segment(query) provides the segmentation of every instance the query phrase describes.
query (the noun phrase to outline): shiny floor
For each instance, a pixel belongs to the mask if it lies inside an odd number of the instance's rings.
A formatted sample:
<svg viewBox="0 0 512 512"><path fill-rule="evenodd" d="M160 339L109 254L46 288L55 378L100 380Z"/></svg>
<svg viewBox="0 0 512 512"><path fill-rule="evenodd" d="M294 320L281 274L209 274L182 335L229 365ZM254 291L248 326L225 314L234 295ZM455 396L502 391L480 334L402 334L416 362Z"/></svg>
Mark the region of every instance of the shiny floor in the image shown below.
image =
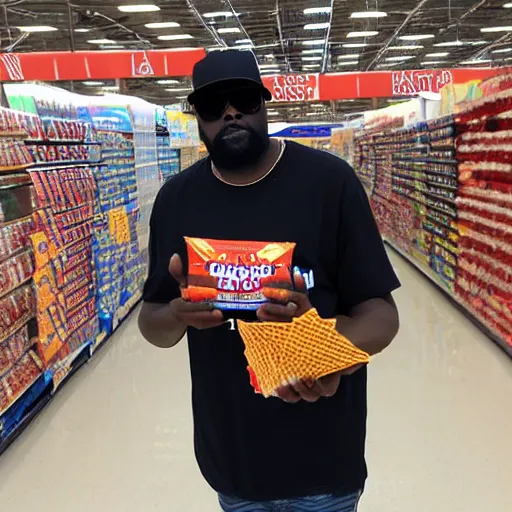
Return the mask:
<svg viewBox="0 0 512 512"><path fill-rule="evenodd" d="M512 511L512 361L458 312L442 294L399 257L393 255L393 261L404 286L396 295L402 318L401 333L391 348L371 363L368 456L371 475L360 512L508 512ZM134 315L89 365L78 373L23 435L0 459L0 510L52 512L136 512L164 511L173 512L217 512L216 497L201 478L194 460L191 433L190 386L185 344L171 351L156 350L141 340Z"/></svg>

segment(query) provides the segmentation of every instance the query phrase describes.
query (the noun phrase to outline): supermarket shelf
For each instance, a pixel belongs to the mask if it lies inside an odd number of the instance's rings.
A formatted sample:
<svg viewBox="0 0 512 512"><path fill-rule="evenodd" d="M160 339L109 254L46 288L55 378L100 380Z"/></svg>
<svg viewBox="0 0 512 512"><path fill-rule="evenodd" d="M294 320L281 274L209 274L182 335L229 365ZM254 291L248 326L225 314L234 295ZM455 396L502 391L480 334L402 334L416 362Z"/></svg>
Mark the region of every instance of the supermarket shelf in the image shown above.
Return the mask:
<svg viewBox="0 0 512 512"><path fill-rule="evenodd" d="M386 237L384 240L389 247L412 265L439 288L443 292L445 293L452 303L488 337L504 350L512 358L512 347L488 328L485 324L478 319L468 310L468 306L460 302L450 291L438 276L433 271L416 261L410 256L388 239Z"/></svg>

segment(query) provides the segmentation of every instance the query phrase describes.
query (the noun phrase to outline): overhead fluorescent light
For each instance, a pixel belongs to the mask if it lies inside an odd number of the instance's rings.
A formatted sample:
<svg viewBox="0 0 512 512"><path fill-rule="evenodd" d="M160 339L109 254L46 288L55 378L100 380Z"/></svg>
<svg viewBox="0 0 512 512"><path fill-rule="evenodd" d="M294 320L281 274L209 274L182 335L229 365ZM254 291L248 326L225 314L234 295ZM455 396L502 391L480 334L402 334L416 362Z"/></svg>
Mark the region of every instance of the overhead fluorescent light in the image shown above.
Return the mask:
<svg viewBox="0 0 512 512"><path fill-rule="evenodd" d="M180 100L188 99L188 96L176 96L175 99Z"/></svg>
<svg viewBox="0 0 512 512"><path fill-rule="evenodd" d="M104 84L103 82L99 81L83 81L82 84L88 86L103 86Z"/></svg>
<svg viewBox="0 0 512 512"><path fill-rule="evenodd" d="M136 5L124 5L118 6L118 10L122 12L129 13L152 12L160 11L160 7L153 4L138 4L140 5L134 4Z"/></svg>
<svg viewBox="0 0 512 512"><path fill-rule="evenodd" d="M164 89L168 92L187 92L191 91L191 88L166 88L168 89Z"/></svg>
<svg viewBox="0 0 512 512"><path fill-rule="evenodd" d="M323 60L323 57L321 56L303 56L302 59L304 61L319 61Z"/></svg>
<svg viewBox="0 0 512 512"><path fill-rule="evenodd" d="M348 38L367 37L371 37L377 35L378 35L379 31L355 31L353 32L349 32L346 37Z"/></svg>
<svg viewBox="0 0 512 512"><path fill-rule="evenodd" d="M252 40L250 39L243 39L235 41L235 44L252 44Z"/></svg>
<svg viewBox="0 0 512 512"><path fill-rule="evenodd" d="M359 63L359 61L358 60L354 60L352 61L342 61L337 63L338 66L347 66L358 65Z"/></svg>
<svg viewBox="0 0 512 512"><path fill-rule="evenodd" d="M359 54L349 54L345 55L342 55L338 56L338 60L343 60L341 59L350 60L357 59L359 58Z"/></svg>
<svg viewBox="0 0 512 512"><path fill-rule="evenodd" d="M400 45L396 46L392 46L388 47L388 50L415 50L422 49L425 47L422 45Z"/></svg>
<svg viewBox="0 0 512 512"><path fill-rule="evenodd" d="M91 44L98 44L102 45L107 44L115 44L116 42L116 41L104 38L100 39L96 39L86 41Z"/></svg>
<svg viewBox="0 0 512 512"><path fill-rule="evenodd" d="M236 27L227 27L223 28L220 28L216 31L220 34L221 34L240 33L240 28Z"/></svg>
<svg viewBox="0 0 512 512"><path fill-rule="evenodd" d="M254 45L252 44L242 44L232 47L232 49L241 50L250 50L254 49Z"/></svg>
<svg viewBox="0 0 512 512"><path fill-rule="evenodd" d="M85 33L90 31L92 29L86 28L76 28L75 27L74 32L81 33Z"/></svg>
<svg viewBox="0 0 512 512"><path fill-rule="evenodd" d="M477 41L472 41L467 44L470 44L472 46L477 46L489 44L489 42L485 40L479 40Z"/></svg>
<svg viewBox="0 0 512 512"><path fill-rule="evenodd" d="M449 55L449 52L438 52L436 53L430 53L425 55L425 57L430 58L441 57L445 57Z"/></svg>
<svg viewBox="0 0 512 512"><path fill-rule="evenodd" d="M310 116L319 116L319 113L315 112L307 112L305 115L309 117Z"/></svg>
<svg viewBox="0 0 512 512"><path fill-rule="evenodd" d="M302 54L310 54L323 53L324 51L324 50L320 48L315 48L317 49L312 49L302 50Z"/></svg>
<svg viewBox="0 0 512 512"><path fill-rule="evenodd" d="M431 66L444 64L447 62L445 61L426 61L419 63L424 66Z"/></svg>
<svg viewBox="0 0 512 512"><path fill-rule="evenodd" d="M205 18L225 17L227 18L229 17L233 17L233 12L229 11L218 11L214 12L208 12L201 15Z"/></svg>
<svg viewBox="0 0 512 512"><path fill-rule="evenodd" d="M416 35L410 35L400 36L399 38L400 40L409 41L413 41L430 39L435 37L435 35L431 34L418 34Z"/></svg>
<svg viewBox="0 0 512 512"><path fill-rule="evenodd" d="M367 43L349 43L347 44L343 44L342 47L347 48L361 48L369 46Z"/></svg>
<svg viewBox="0 0 512 512"><path fill-rule="evenodd" d="M512 51L512 48L501 48L503 49L499 49L491 51L491 53L496 54L508 53Z"/></svg>
<svg viewBox="0 0 512 512"><path fill-rule="evenodd" d="M156 81L156 83L160 85L167 85L178 84L180 83L179 80L173 79L161 79Z"/></svg>
<svg viewBox="0 0 512 512"><path fill-rule="evenodd" d="M315 23L307 24L304 26L304 30L319 30L328 28L330 24L330 22L325 22L323 23Z"/></svg>
<svg viewBox="0 0 512 512"><path fill-rule="evenodd" d="M320 64L315 64L313 65L303 65L302 68L304 70L318 70L320 68Z"/></svg>
<svg viewBox="0 0 512 512"><path fill-rule="evenodd" d="M454 41L450 41L438 43L434 44L435 47L447 47L458 46L462 46L465 44L461 41L458 40Z"/></svg>
<svg viewBox="0 0 512 512"><path fill-rule="evenodd" d="M512 3L507 3L503 5L503 8L512 8Z"/></svg>
<svg viewBox="0 0 512 512"><path fill-rule="evenodd" d="M330 14L332 9L330 9L332 8L327 6L325 7L308 8L304 9L304 14L308 15L313 14Z"/></svg>
<svg viewBox="0 0 512 512"><path fill-rule="evenodd" d="M382 63L377 65L377 68L389 67L393 67L397 65L399 63L397 62L385 62L387 63Z"/></svg>
<svg viewBox="0 0 512 512"><path fill-rule="evenodd" d="M326 40L324 39L317 39L315 40L308 40L302 41L302 45L309 46L320 45L324 44Z"/></svg>
<svg viewBox="0 0 512 512"><path fill-rule="evenodd" d="M479 30L483 33L507 32L512 32L512 26L495 26L493 27L488 27L482 28Z"/></svg>
<svg viewBox="0 0 512 512"><path fill-rule="evenodd" d="M152 22L154 23L149 23L145 24L146 29L147 28L153 29L166 28L176 28L180 27L180 24L176 22Z"/></svg>
<svg viewBox="0 0 512 512"><path fill-rule="evenodd" d="M458 64L462 65L474 65L490 63L493 61L490 59L482 59L480 60L471 60L463 61Z"/></svg>
<svg viewBox="0 0 512 512"><path fill-rule="evenodd" d="M320 109L324 109L325 107L325 105L321 104L311 104L310 107L313 108Z"/></svg>
<svg viewBox="0 0 512 512"><path fill-rule="evenodd" d="M156 38L160 40L167 41L178 40L193 39L193 36L189 34L173 34L169 35L165 35L159 36Z"/></svg>
<svg viewBox="0 0 512 512"><path fill-rule="evenodd" d="M387 12L377 11L365 11L361 12L353 12L350 17L351 18L359 19L374 18L382 18L387 16Z"/></svg>
<svg viewBox="0 0 512 512"><path fill-rule="evenodd" d="M384 60L391 62L397 62L409 60L415 58L414 56L405 55L403 56L398 56L388 57Z"/></svg>
<svg viewBox="0 0 512 512"><path fill-rule="evenodd" d="M42 26L19 26L17 27L20 31L29 33L34 32L46 32L57 31L58 29L54 27L41 25Z"/></svg>
<svg viewBox="0 0 512 512"><path fill-rule="evenodd" d="M280 115L279 112L275 111L267 111L267 115L271 116Z"/></svg>

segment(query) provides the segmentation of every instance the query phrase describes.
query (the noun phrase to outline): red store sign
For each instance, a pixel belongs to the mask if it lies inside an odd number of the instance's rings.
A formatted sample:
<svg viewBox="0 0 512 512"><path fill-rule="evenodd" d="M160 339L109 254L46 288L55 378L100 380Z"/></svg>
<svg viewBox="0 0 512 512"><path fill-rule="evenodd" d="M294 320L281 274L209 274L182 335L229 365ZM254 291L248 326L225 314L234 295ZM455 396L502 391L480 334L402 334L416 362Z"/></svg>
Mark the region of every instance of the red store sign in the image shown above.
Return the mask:
<svg viewBox="0 0 512 512"><path fill-rule="evenodd" d="M273 101L282 102L309 101L314 101L320 99L319 88L319 74L308 74L306 75L277 75L263 78L264 84L272 93Z"/></svg>

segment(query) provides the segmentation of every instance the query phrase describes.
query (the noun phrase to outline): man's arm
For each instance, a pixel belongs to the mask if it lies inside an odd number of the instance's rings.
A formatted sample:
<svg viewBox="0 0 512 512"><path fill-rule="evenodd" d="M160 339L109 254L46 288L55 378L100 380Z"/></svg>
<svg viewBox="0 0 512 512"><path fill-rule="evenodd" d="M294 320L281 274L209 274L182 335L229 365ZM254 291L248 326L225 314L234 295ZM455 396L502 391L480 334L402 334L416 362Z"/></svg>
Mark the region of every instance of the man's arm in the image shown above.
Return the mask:
<svg viewBox="0 0 512 512"><path fill-rule="evenodd" d="M138 318L138 325L141 333L148 342L160 348L170 348L176 345L183 337L186 331L186 327L179 322L172 313L172 309L170 304L163 304L143 302Z"/></svg>
<svg viewBox="0 0 512 512"><path fill-rule="evenodd" d="M399 328L399 317L397 308L391 294L383 298L377 298L368 300L356 306L351 309L348 316L337 316L337 322L336 327L337 331L348 339L355 345L372 356L384 350L392 341L396 335Z"/></svg>

